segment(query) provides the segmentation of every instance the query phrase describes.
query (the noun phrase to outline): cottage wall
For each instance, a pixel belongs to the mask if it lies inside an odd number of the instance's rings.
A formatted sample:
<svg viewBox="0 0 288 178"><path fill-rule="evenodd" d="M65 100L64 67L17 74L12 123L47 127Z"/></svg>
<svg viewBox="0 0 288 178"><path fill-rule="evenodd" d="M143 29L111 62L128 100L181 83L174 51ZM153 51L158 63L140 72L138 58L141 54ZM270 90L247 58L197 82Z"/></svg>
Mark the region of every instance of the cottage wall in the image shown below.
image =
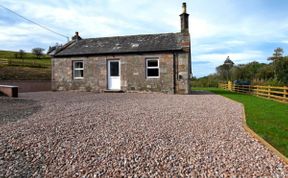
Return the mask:
<svg viewBox="0 0 288 178"><path fill-rule="evenodd" d="M189 84L190 78L190 74L189 69L190 71L189 65L190 67L189 63L190 63L188 59L189 59L189 53L184 52L182 53L177 53L176 56L176 62L177 66L176 68L178 75L176 79L176 84L175 88L176 92L174 93L181 94L189 94L190 92L190 88Z"/></svg>
<svg viewBox="0 0 288 178"><path fill-rule="evenodd" d="M176 83L176 89L175 93L180 94L189 94L191 90L190 79L191 74L192 76L191 67L191 47L190 36L188 32L187 33L183 33L182 32L180 41L183 51L183 52L176 53L175 58L175 62L177 66L175 67L177 71L175 72L179 75L177 75Z"/></svg>
<svg viewBox="0 0 288 178"><path fill-rule="evenodd" d="M75 90L88 91L101 92L107 89L107 61L111 59L119 59L121 62L121 89L124 91L131 91L135 90L140 91L151 91L169 93L174 93L174 88L173 81L174 83L173 68L173 53L164 53L154 54L141 54L119 55L80 57L54 58L52 60L53 69L52 74L52 90ZM151 57L155 57L159 58L160 68L160 78L146 78L146 59ZM73 79L73 62L78 60L82 60L84 63L84 79Z"/></svg>

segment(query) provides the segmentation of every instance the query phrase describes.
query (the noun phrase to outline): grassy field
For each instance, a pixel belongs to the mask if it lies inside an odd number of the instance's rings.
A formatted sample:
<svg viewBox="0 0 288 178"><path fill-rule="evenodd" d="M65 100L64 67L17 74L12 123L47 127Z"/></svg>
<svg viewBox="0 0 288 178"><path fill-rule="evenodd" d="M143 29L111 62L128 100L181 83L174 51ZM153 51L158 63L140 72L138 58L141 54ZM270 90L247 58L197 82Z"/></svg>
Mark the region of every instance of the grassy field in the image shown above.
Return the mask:
<svg viewBox="0 0 288 178"><path fill-rule="evenodd" d="M0 50L0 58L14 59L15 57L15 53L18 53L14 51L10 51ZM37 57L33 54L29 52L25 52L24 59L33 59ZM44 55L40 58L43 59L50 59L50 57L48 55Z"/></svg>
<svg viewBox="0 0 288 178"><path fill-rule="evenodd" d="M193 88L193 90L203 90L212 92L223 96L239 102L243 104L245 108L245 112L248 126L253 130L260 136L272 145L285 156L288 157L288 104L286 104L254 96L236 93L217 88Z"/></svg>
<svg viewBox="0 0 288 178"><path fill-rule="evenodd" d="M16 52L10 51L0 51L0 80L50 80L51 78L51 59L48 55L43 55L39 60L34 54L30 53L25 53L25 55L21 58L16 58L15 55Z"/></svg>

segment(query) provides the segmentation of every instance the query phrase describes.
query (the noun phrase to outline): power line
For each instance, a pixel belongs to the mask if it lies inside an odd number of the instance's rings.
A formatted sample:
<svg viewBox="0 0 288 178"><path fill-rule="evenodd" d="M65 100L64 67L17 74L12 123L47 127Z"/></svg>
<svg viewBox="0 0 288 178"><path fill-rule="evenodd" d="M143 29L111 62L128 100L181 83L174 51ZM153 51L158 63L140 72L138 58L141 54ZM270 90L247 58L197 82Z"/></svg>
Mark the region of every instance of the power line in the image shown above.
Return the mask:
<svg viewBox="0 0 288 178"><path fill-rule="evenodd" d="M2 5L0 5L1 7L7 10L20 17L30 22L31 23L32 23L44 29L60 36L67 38L68 42L69 41L69 37L55 31L47 27L42 25L27 18L8 8Z"/></svg>

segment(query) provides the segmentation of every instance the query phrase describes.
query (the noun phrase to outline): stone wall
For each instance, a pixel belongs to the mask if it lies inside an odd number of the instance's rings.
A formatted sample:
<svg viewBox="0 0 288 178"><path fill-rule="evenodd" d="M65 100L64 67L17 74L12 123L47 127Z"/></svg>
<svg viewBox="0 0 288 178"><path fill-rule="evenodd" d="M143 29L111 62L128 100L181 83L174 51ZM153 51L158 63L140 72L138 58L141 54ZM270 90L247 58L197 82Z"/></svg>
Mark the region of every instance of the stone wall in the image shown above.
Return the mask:
<svg viewBox="0 0 288 178"><path fill-rule="evenodd" d="M175 73L178 73L176 80L176 93L179 94L187 94L190 92L189 87L189 81L190 77L189 72L189 63L188 59L189 57L189 53L183 52L184 53L179 53L175 56L177 72Z"/></svg>
<svg viewBox="0 0 288 178"><path fill-rule="evenodd" d="M139 54L104 56L81 57L63 58L53 58L52 61L53 68L52 73L52 90L75 90L90 91L101 92L107 89L107 61L111 59L119 59L121 64L121 89L124 91L151 91L169 93L174 93L173 61L173 53L164 53L154 54ZM151 58L155 58L155 57L159 58L160 68L160 78L146 78L146 58ZM73 75L72 66L74 60L83 60L84 64L84 79L73 79Z"/></svg>
<svg viewBox="0 0 288 178"><path fill-rule="evenodd" d="M51 91L51 80L0 80L0 85L9 85L18 86L18 91L19 93L32 92L47 91Z"/></svg>
<svg viewBox="0 0 288 178"><path fill-rule="evenodd" d="M181 36L180 43L183 49L183 51L178 53L177 52L175 56L176 70L177 75L176 80L176 92L174 93L181 94L188 94L191 92L190 79L191 74L192 76L191 67L191 45L189 32L185 33L182 33Z"/></svg>

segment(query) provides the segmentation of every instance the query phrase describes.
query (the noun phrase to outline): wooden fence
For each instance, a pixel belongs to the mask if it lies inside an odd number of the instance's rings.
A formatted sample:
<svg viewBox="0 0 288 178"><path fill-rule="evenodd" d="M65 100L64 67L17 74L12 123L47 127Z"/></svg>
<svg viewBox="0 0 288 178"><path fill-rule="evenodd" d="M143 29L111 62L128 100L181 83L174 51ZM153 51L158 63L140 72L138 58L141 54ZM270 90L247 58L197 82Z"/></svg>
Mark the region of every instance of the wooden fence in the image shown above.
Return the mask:
<svg viewBox="0 0 288 178"><path fill-rule="evenodd" d="M51 63L46 60L45 58L45 60L41 59L8 59L0 58L0 65L9 66L13 66L28 67L45 68L49 68L51 67Z"/></svg>
<svg viewBox="0 0 288 178"><path fill-rule="evenodd" d="M219 83L219 88L224 88L222 89L233 91L239 93L251 94L254 95L271 99L279 101L288 103L288 87L286 86L282 87L276 86L268 86L250 85L236 85L231 82L227 82L229 83Z"/></svg>
<svg viewBox="0 0 288 178"><path fill-rule="evenodd" d="M8 61L9 60L5 59L0 58L0 65L8 65Z"/></svg>

